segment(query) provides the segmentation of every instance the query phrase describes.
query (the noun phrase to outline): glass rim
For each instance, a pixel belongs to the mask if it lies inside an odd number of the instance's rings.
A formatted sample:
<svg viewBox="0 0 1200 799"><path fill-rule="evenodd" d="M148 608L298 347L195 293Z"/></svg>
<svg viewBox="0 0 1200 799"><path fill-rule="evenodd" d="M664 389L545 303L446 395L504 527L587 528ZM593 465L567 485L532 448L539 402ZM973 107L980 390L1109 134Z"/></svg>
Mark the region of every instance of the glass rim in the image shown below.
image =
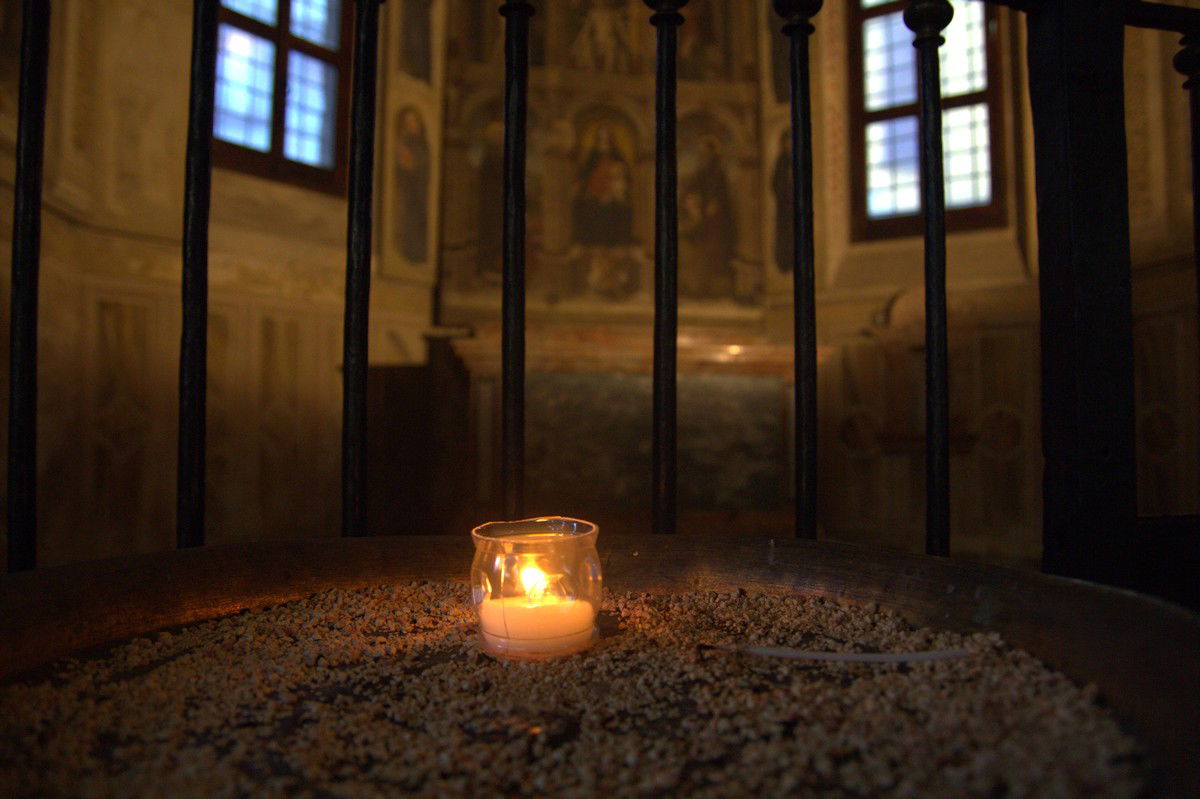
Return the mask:
<svg viewBox="0 0 1200 799"><path fill-rule="evenodd" d="M599 529L597 524L579 518L560 516L544 516L515 520L486 522L471 529L472 538L477 542L503 543L536 543L558 541L577 541L597 536Z"/></svg>

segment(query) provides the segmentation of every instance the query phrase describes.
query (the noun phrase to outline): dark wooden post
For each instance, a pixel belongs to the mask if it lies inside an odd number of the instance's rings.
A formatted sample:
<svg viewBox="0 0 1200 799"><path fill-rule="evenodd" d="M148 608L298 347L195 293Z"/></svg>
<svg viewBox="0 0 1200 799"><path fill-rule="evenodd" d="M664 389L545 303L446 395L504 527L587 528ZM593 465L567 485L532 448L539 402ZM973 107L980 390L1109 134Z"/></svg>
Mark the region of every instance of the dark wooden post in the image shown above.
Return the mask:
<svg viewBox="0 0 1200 799"><path fill-rule="evenodd" d="M1044 568L1055 573L1104 581L1121 581L1136 520L1132 319L1126 146L1124 119L1123 47L1125 3L1121 0L1045 0L1028 12L1028 66L1035 146L1041 323L1042 429L1044 460Z"/></svg>
<svg viewBox="0 0 1200 799"><path fill-rule="evenodd" d="M36 566L36 478L38 283L40 259L41 208L50 16L50 0L24 0L21 44L11 274L9 438L7 467L8 507L8 571L30 570Z"/></svg>
<svg viewBox="0 0 1200 799"><path fill-rule="evenodd" d="M918 51L921 185L925 243L924 257L926 336L926 554L946 556L950 553L948 358L946 295L946 242L939 48L944 40L940 34L953 18L953 8L947 0L915 0L904 11L904 21L915 34L914 45Z"/></svg>
<svg viewBox="0 0 1200 799"><path fill-rule="evenodd" d="M523 517L524 482L525 280L526 162L526 139L529 25L534 8L527 0L505 0L500 12L505 18L505 70L503 183L504 189L502 329L502 382L501 479L505 518L512 520Z"/></svg>
<svg viewBox="0 0 1200 799"><path fill-rule="evenodd" d="M824 0L774 0L774 9L786 21L782 31L790 39L791 149L794 205L793 230L794 355L796 484L795 489L796 514L795 531L798 537L815 539L817 535L817 374L816 353L813 152L810 82L809 36L815 31L810 21L821 9Z"/></svg>
<svg viewBox="0 0 1200 799"><path fill-rule="evenodd" d="M205 539L206 387L208 256L209 217L211 190L211 162L217 39L218 0L194 0L183 231L182 318L179 372L179 398L177 488L177 547L203 546Z"/></svg>
<svg viewBox="0 0 1200 799"><path fill-rule="evenodd" d="M684 20L679 11L688 0L644 0L653 11L651 22L656 28L657 51L656 82L656 154L655 291L652 445L652 528L655 533L673 533L676 529L677 466L676 453L677 428L676 423L677 283L678 234L677 207L676 75L678 27Z"/></svg>
<svg viewBox="0 0 1200 799"><path fill-rule="evenodd" d="M371 234L375 138L377 61L380 0L356 0L351 109L346 292L344 315L342 468L342 533L345 537L366 535L366 424Z"/></svg>

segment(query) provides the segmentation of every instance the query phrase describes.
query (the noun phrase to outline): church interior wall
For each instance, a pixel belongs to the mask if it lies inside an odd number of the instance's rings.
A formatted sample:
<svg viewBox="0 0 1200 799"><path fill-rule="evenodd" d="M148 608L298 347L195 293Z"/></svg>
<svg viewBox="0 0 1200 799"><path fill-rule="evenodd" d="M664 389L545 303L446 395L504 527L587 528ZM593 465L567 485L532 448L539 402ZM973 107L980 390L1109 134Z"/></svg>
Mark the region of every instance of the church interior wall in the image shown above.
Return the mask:
<svg viewBox="0 0 1200 799"><path fill-rule="evenodd" d="M191 20L189 4L139 0L59 0L53 8L43 217L39 341L39 492L40 562L45 564L173 547L183 178ZM346 205L343 199L216 167L213 180L209 265L208 410L208 540L212 543L337 535L340 462L341 348ZM374 237L370 346L372 363L420 363L425 357L424 333L430 326L434 257L414 264L393 246L399 197L394 184L378 179L379 227ZM423 93L404 83L399 14L384 10L380 143L400 140L405 106L423 113L435 165L439 156L441 53L433 48ZM20 3L4 0L0 7L0 210L11 221ZM11 229L0 223L0 269L3 273L5 333ZM395 151L380 147L380 174L395 168ZM438 203L429 201L428 236L436 236ZM434 4L429 25L445 25L441 2ZM427 182L437 187L436 166Z"/></svg>
<svg viewBox="0 0 1200 799"><path fill-rule="evenodd" d="M183 164L190 16L184 5L146 0L60 0L55 4L48 116L40 330L39 469L44 563L172 546ZM213 183L209 357L209 536L212 543L337 534L345 200L217 168ZM633 381L648 362L653 263L653 35L642 0L535 2L529 133L528 315L554 365L557 330L567 351L590 339L612 351L593 371ZM383 5L370 349L374 366L422 364L433 327L487 331L499 314L501 18L485 0L396 0ZM845 3L825 3L813 39L822 530L823 536L919 549L923 514L921 239L854 242L850 233ZM766 3L693 2L686 8L680 72L681 320L687 335L765 355L757 367L744 361L728 395L783 414L766 426L747 421L736 430L787 430L788 374L775 360L791 343L791 277L780 265L774 176L789 110L777 87L777 21ZM1040 554L1040 445L1036 209L1033 199L1031 131L1019 17L1001 9L1006 225L949 238L954 541L957 554L1031 563ZM1126 58L1141 513L1197 512L1197 344L1186 101L1171 63L1173 36L1130 30ZM19 3L0 0L0 215L11 220ZM564 377L549 366L535 377L534 399L553 412L555 387L581 381L609 397L593 378ZM470 434L481 441L494 432L491 405L475 402ZM10 226L0 222L0 269L6 332ZM699 397L718 364L698 361L690 375ZM763 457L788 469L787 446L772 438ZM485 368L472 396L497 397ZM786 519L787 492L767 492ZM770 530L775 522L755 516L747 526Z"/></svg>

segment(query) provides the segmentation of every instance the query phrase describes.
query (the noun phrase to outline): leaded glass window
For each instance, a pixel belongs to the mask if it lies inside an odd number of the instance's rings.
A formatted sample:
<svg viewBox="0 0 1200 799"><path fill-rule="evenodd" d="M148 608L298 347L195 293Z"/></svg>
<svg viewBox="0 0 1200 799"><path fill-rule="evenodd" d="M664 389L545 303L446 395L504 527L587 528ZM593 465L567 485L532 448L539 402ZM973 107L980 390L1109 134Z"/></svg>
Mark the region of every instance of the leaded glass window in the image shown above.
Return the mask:
<svg viewBox="0 0 1200 799"><path fill-rule="evenodd" d="M344 136L349 64L345 36L349 0L221 0L213 135L215 164L337 193L345 189Z"/></svg>
<svg viewBox="0 0 1200 799"><path fill-rule="evenodd" d="M917 233L921 211L918 124L918 76L913 34L903 23L904 2L900 0L857 0L850 31L852 63L851 98L854 224L855 238L876 238ZM951 0L955 17L944 32L945 42L939 50L943 107L943 138L947 219L951 228L1003 223L1003 209L1000 194L996 134L998 128L997 77L989 48L995 46L995 14L982 0Z"/></svg>

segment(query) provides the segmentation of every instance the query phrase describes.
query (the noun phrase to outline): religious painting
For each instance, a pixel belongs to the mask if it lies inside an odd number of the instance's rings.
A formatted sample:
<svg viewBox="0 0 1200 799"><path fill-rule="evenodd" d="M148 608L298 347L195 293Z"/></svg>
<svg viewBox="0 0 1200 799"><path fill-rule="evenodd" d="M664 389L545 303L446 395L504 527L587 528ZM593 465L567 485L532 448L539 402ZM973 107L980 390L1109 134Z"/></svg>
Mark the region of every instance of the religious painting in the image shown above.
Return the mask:
<svg viewBox="0 0 1200 799"><path fill-rule="evenodd" d="M478 174L477 213L477 240L476 277L485 284L499 284L502 270L503 224L503 151L504 129L497 109L494 113L486 115L482 125L482 135L473 148L472 161Z"/></svg>
<svg viewBox="0 0 1200 799"><path fill-rule="evenodd" d="M771 188L775 203L774 240L774 257L775 263L780 272L789 273L793 270L794 260L794 188L791 161L791 135L790 128L785 128L779 136L778 152L771 175Z"/></svg>
<svg viewBox="0 0 1200 799"><path fill-rule="evenodd" d="M568 25L571 65L580 69L608 73L629 73L635 69L636 60L631 32L631 8L627 0L568 0Z"/></svg>
<svg viewBox="0 0 1200 799"><path fill-rule="evenodd" d="M605 113L592 118L580 126L577 140L576 169L572 206L574 240L579 245L605 247L630 245L633 241L632 180L636 152L634 132L631 125L615 114Z"/></svg>
<svg viewBox="0 0 1200 799"><path fill-rule="evenodd" d="M432 43L431 18L432 0L401 0L400 7L401 18L400 41L400 63L402 70L413 77L426 82L431 81L432 71Z"/></svg>
<svg viewBox="0 0 1200 799"><path fill-rule="evenodd" d="M727 5L711 3L692 4L684 8L685 24L680 26L678 36L678 75L680 79L691 80L730 79L730 55L728 35Z"/></svg>
<svg viewBox="0 0 1200 799"><path fill-rule="evenodd" d="M500 0L457 0L450 9L447 44L449 58L483 63L503 57L504 19L499 12ZM546 59L549 9L539 2L534 2L535 12L530 18L529 39L529 64L536 67L545 65Z"/></svg>
<svg viewBox="0 0 1200 799"><path fill-rule="evenodd" d="M694 116L683 120L680 125L679 240L679 289L682 296L694 298L733 298L738 282L734 260L737 244L737 218L728 166L731 138L719 123L706 116Z"/></svg>
<svg viewBox="0 0 1200 799"><path fill-rule="evenodd" d="M503 266L503 232L504 210L503 161L504 128L501 103L495 100L484 104L471 116L470 129L477 131L468 151L468 162L475 175L474 220L472 226L476 236L474 262L469 268L473 274L468 283L477 287L498 286L501 282ZM527 119L525 264L526 282L531 291L538 287L541 269L540 259L542 223L541 210L543 159L543 144L540 118L531 112Z"/></svg>
<svg viewBox="0 0 1200 799"><path fill-rule="evenodd" d="M393 136L393 180L397 219L395 224L393 246L411 264L425 264L429 258L429 220L431 165L431 151L425 123L421 114L415 107L409 106L398 111Z"/></svg>

